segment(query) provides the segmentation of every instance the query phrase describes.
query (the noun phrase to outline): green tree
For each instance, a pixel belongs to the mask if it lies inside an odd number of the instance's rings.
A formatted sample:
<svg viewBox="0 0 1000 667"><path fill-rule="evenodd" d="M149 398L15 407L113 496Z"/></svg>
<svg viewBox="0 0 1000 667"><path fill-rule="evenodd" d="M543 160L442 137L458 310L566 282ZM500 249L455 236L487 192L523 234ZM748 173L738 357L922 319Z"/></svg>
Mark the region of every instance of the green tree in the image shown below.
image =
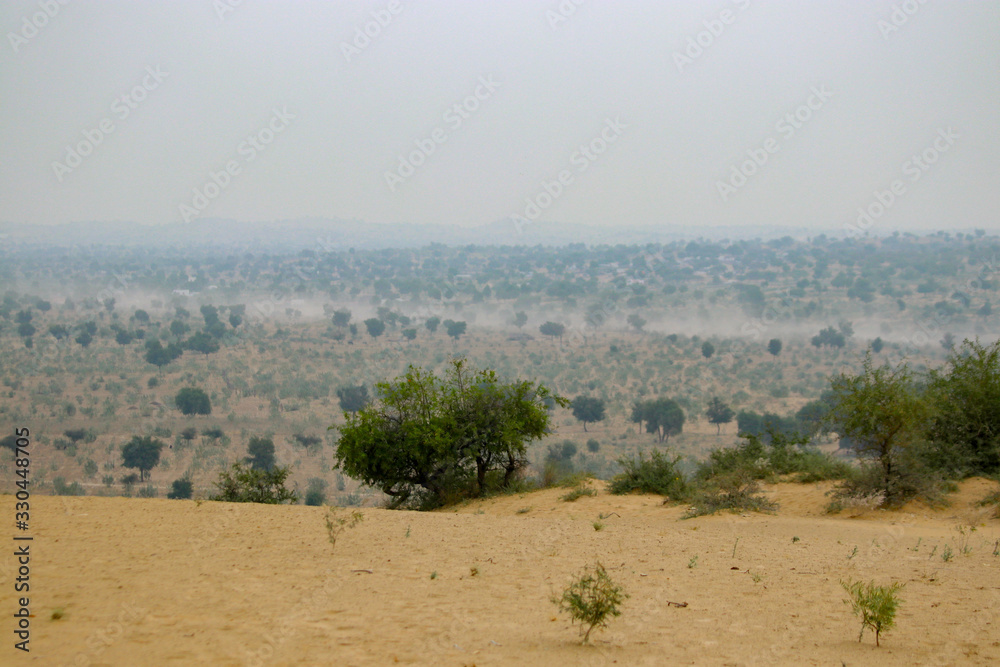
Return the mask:
<svg viewBox="0 0 1000 667"><path fill-rule="evenodd" d="M565 328L564 324L548 321L539 326L539 330L543 335L551 337L558 337L560 341L565 332Z"/></svg>
<svg viewBox="0 0 1000 667"><path fill-rule="evenodd" d="M333 325L339 327L347 327L350 321L352 314L350 310L346 309L339 309L334 311L332 319Z"/></svg>
<svg viewBox="0 0 1000 667"><path fill-rule="evenodd" d="M782 341L777 338L772 338L768 344L767 349L770 354L774 356L778 356L782 349Z"/></svg>
<svg viewBox="0 0 1000 667"><path fill-rule="evenodd" d="M425 321L425 326L433 335L436 331L441 322L441 318L436 316L432 316Z"/></svg>
<svg viewBox="0 0 1000 667"><path fill-rule="evenodd" d="M207 355L216 352L221 348L217 338L203 331L199 331L191 336L188 340L184 342L184 348L193 351L199 352Z"/></svg>
<svg viewBox="0 0 1000 667"><path fill-rule="evenodd" d="M52 336L58 340L61 340L69 336L69 329L65 325L59 324L54 324L49 326L49 332Z"/></svg>
<svg viewBox="0 0 1000 667"><path fill-rule="evenodd" d="M415 339L417 334L417 329L413 328L402 329L401 334L406 340L411 341Z"/></svg>
<svg viewBox="0 0 1000 667"><path fill-rule="evenodd" d="M284 484L290 472L289 467L276 467L269 471L260 470L244 466L237 461L229 470L220 472L219 479L215 484L219 492L209 498L214 501L263 503L268 504L282 504L286 502L296 503L298 498L295 492L287 489Z"/></svg>
<svg viewBox="0 0 1000 667"><path fill-rule="evenodd" d="M701 347L701 352L704 358L708 359L712 357L715 351L715 346L709 341L704 341Z"/></svg>
<svg viewBox="0 0 1000 667"><path fill-rule="evenodd" d="M932 372L930 378L930 396L935 408L928 432L933 466L953 476L963 477L971 475L993 476L1000 473L1000 341L985 346L976 341L965 340L959 348L952 351L945 369Z"/></svg>
<svg viewBox="0 0 1000 667"><path fill-rule="evenodd" d="M204 391L198 388L188 387L180 390L175 397L175 404L182 413L186 415L207 415L211 414L211 405L209 397Z"/></svg>
<svg viewBox="0 0 1000 667"><path fill-rule="evenodd" d="M680 406L676 401L666 398L659 398L653 400L638 402L633 406L631 421L639 423L641 428L644 422L647 433L656 434L659 442L669 441L669 437L682 432L685 416Z"/></svg>
<svg viewBox="0 0 1000 667"><path fill-rule="evenodd" d="M893 368L888 364L875 368L869 351L865 356L862 373L855 375L841 374L831 380L831 417L837 425L839 435L851 438L859 458L872 460L879 466L880 474L879 488L884 494L886 504L895 504L905 499L900 484L903 472L900 459L919 437L924 426L927 413L926 403L916 388L911 372L906 364Z"/></svg>
<svg viewBox="0 0 1000 667"><path fill-rule="evenodd" d="M606 417L605 410L605 402L600 398L585 396L579 396L572 401L571 406L572 411L575 418L583 422L585 432L587 432L587 423L603 421Z"/></svg>
<svg viewBox="0 0 1000 667"><path fill-rule="evenodd" d="M549 415L547 404L550 399L565 407L569 402L552 394L546 387L525 381L504 383L490 370L470 370L463 359L453 360L446 377L440 378L412 366L403 377L377 384L377 400L356 413L347 415L347 423L341 427L336 454L337 466L347 474L392 496L398 504L407 501L415 491L421 491L439 503L471 487L475 495L481 495L487 488L487 474L497 472L499 487L508 486L527 464L526 444L548 433Z"/></svg>
<svg viewBox="0 0 1000 667"><path fill-rule="evenodd" d="M149 340L145 346L145 360L159 368L172 362L183 354L183 350L177 344L171 343L165 347L157 340Z"/></svg>
<svg viewBox="0 0 1000 667"><path fill-rule="evenodd" d="M341 409L346 412L353 413L362 409L368 402L369 398L368 391L365 385L358 385L339 388L336 392L338 397Z"/></svg>
<svg viewBox="0 0 1000 667"><path fill-rule="evenodd" d="M877 354L881 352L884 346L884 343L881 337L878 337L872 341L871 345L871 349L874 354Z"/></svg>
<svg viewBox="0 0 1000 667"><path fill-rule="evenodd" d="M266 471L270 471L276 466L275 447L272 438L259 436L252 436L248 445L248 449L249 457L245 460L253 469Z"/></svg>
<svg viewBox="0 0 1000 667"><path fill-rule="evenodd" d="M815 336L811 340L811 344L816 347L821 347L825 346L837 348L843 348L847 342L844 334L831 326L822 330Z"/></svg>
<svg viewBox="0 0 1000 667"><path fill-rule="evenodd" d="M713 397L710 402L706 411L709 422L717 426L717 435L721 434L721 425L731 423L736 415L734 411L717 397Z"/></svg>
<svg viewBox="0 0 1000 667"><path fill-rule="evenodd" d="M268 471L273 470L277 462L274 457L274 440L261 436L254 436L250 438L250 444L246 446L249 454L246 461L249 466L256 470L263 470Z"/></svg>
<svg viewBox="0 0 1000 667"><path fill-rule="evenodd" d="M386 326L384 322L377 318L371 318L364 320L364 321L368 334L374 339L380 336L384 333Z"/></svg>
<svg viewBox="0 0 1000 667"><path fill-rule="evenodd" d="M150 436L133 436L129 442L122 447L123 467L138 469L140 473L139 482L144 481L146 474L159 463L160 452L164 445L163 442Z"/></svg>
<svg viewBox="0 0 1000 667"><path fill-rule="evenodd" d="M443 324L445 325L447 334L451 337L457 340L462 335L466 333L467 323L464 321L458 321L446 320Z"/></svg>
<svg viewBox="0 0 1000 667"><path fill-rule="evenodd" d="M629 315L626 319L627 323L634 328L637 332L641 332L644 326L648 322L638 314L633 313Z"/></svg>
<svg viewBox="0 0 1000 667"><path fill-rule="evenodd" d="M522 328L526 324L528 320L527 314L523 311L519 311L515 313L513 322L518 328Z"/></svg>

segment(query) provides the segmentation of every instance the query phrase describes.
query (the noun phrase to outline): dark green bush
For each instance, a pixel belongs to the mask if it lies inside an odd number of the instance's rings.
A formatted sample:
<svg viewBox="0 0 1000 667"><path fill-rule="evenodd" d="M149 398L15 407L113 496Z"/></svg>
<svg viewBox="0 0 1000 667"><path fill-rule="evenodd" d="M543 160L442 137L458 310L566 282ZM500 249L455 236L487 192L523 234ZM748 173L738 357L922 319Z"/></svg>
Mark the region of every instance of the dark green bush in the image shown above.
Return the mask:
<svg viewBox="0 0 1000 667"><path fill-rule="evenodd" d="M685 477L678 467L681 456L672 457L655 449L647 460L641 452L636 458L622 457L618 462L624 471L612 479L609 485L609 491L613 494L625 494L635 492L660 494L674 501L681 501L689 498L691 490Z"/></svg>
<svg viewBox="0 0 1000 667"><path fill-rule="evenodd" d="M190 499L193 494L193 482L189 479L182 478L173 481L171 489L167 495L167 499Z"/></svg>
<svg viewBox="0 0 1000 667"><path fill-rule="evenodd" d="M287 501L293 503L297 502L297 495L283 486L290 472L289 467L276 467L269 471L260 470L234 463L231 469L220 472L219 479L215 484L220 491L209 499L216 501L237 502L248 502L270 504L281 504Z"/></svg>

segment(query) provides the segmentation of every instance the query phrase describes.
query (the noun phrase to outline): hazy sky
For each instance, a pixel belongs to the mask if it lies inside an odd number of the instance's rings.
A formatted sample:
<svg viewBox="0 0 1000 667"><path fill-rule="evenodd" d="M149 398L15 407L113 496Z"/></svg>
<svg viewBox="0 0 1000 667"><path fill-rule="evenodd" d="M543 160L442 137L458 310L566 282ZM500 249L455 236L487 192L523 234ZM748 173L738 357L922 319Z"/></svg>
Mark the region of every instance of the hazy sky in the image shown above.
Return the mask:
<svg viewBox="0 0 1000 667"><path fill-rule="evenodd" d="M0 6L4 42L0 47L0 220L30 224L102 219L166 224L200 216L256 221L317 217L476 226L519 215L534 219L614 227L776 224L838 234L850 225L871 231L1000 228L1000 2L891 1L791 2L544 1L294 2L219 0L76 2L5 0ZM861 206L873 215L857 223Z"/></svg>

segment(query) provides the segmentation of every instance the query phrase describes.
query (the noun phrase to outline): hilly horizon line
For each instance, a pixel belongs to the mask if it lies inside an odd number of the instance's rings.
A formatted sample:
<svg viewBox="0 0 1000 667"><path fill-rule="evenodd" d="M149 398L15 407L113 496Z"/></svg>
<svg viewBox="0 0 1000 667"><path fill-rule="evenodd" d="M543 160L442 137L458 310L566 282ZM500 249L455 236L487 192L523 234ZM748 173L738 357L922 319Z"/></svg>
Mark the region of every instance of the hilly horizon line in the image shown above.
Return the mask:
<svg viewBox="0 0 1000 667"><path fill-rule="evenodd" d="M446 245L522 246L529 245L558 246L580 243L585 245L655 243L702 239L717 241L730 240L770 239L790 236L798 240L824 235L839 237L846 234L845 229L815 230L803 226L761 225L695 227L676 225L637 225L615 229L572 223L507 218L477 226L459 227L442 224L393 222L372 222L356 219L302 217L280 220L240 221L227 218L200 218L189 223L150 223L92 220L46 224L0 222L0 242L58 247L72 245L135 246L155 245L267 247L289 250L316 249L320 250L379 249L398 247L421 247L436 243ZM867 230L865 235L876 238L904 231L887 227ZM913 230L919 237L945 231L953 233L969 230Z"/></svg>

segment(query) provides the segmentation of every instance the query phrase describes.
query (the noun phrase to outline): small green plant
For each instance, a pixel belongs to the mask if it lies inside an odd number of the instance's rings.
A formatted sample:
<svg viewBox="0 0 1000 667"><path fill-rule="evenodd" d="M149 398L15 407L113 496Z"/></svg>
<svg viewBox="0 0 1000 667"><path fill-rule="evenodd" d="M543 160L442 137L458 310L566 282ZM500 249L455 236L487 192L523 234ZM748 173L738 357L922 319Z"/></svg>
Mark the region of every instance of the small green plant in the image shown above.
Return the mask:
<svg viewBox="0 0 1000 667"><path fill-rule="evenodd" d="M992 555L996 556L1000 556L1000 539L999 539L995 541L994 548Z"/></svg>
<svg viewBox="0 0 1000 667"><path fill-rule="evenodd" d="M796 536L793 536L792 541L794 543L799 542L800 540L800 538Z"/></svg>
<svg viewBox="0 0 1000 667"><path fill-rule="evenodd" d="M525 507L518 509L515 514L525 514L531 511L532 507Z"/></svg>
<svg viewBox="0 0 1000 667"><path fill-rule="evenodd" d="M760 584L763 580L763 575L758 572L748 570L748 574L750 574L751 578L755 584Z"/></svg>
<svg viewBox="0 0 1000 667"><path fill-rule="evenodd" d="M438 577L438 573L435 571L433 571L430 576L430 580L434 580Z"/></svg>
<svg viewBox="0 0 1000 667"><path fill-rule="evenodd" d="M912 551L917 552L919 551L920 543L921 545L922 538L918 538L918 542L917 543L912 549Z"/></svg>
<svg viewBox="0 0 1000 667"><path fill-rule="evenodd" d="M690 570L696 567L698 562L698 555L694 555L689 561L687 566Z"/></svg>
<svg viewBox="0 0 1000 667"><path fill-rule="evenodd" d="M410 537L411 533L411 527L408 525L406 530L405 537L408 538Z"/></svg>
<svg viewBox="0 0 1000 667"><path fill-rule="evenodd" d="M584 496L593 496L598 495L596 491L590 488L584 487L582 484L574 488L569 492L561 496L562 501L572 502Z"/></svg>
<svg viewBox="0 0 1000 667"><path fill-rule="evenodd" d="M622 615L619 607L629 596L620 586L616 585L607 573L602 564L598 562L593 570L586 570L564 590L561 597L552 596L551 601L559 607L559 611L568 613L573 621L581 624L580 631L583 636L582 642L586 643L595 627L607 627L608 619Z"/></svg>
<svg viewBox="0 0 1000 667"><path fill-rule="evenodd" d="M857 555L858 551L858 547L856 546L855 545L851 553L851 554L848 555L847 559L850 560L854 558Z"/></svg>
<svg viewBox="0 0 1000 667"><path fill-rule="evenodd" d="M876 585L873 581L866 584L862 581L850 582L841 581L841 584L850 597L845 603L850 604L855 615L861 618L861 628L858 642L862 640L865 629L870 629L874 632L876 640L876 647L880 645L879 641L881 633L893 627L897 609L901 601L897 594L905 585L895 582L887 586Z"/></svg>
<svg viewBox="0 0 1000 667"><path fill-rule="evenodd" d="M600 521L594 521L592 525L593 525L594 530L599 532L600 531L604 529L605 525L605 524Z"/></svg>
<svg viewBox="0 0 1000 667"><path fill-rule="evenodd" d="M732 558L736 559L735 558L736 556L736 552L738 544L740 538L738 536L735 540L732 553Z"/></svg>
<svg viewBox="0 0 1000 667"><path fill-rule="evenodd" d="M364 519L363 514L358 511L354 511L347 515L340 515L340 508L330 506L324 518L329 541L334 548L339 537L345 530L354 527Z"/></svg>
<svg viewBox="0 0 1000 667"><path fill-rule="evenodd" d="M939 546L935 545L929 557L929 559L932 559L936 553L938 547Z"/></svg>
<svg viewBox="0 0 1000 667"><path fill-rule="evenodd" d="M967 556L971 554L972 548L969 543L973 533L977 532L975 525L959 525L956 529L959 534L959 539L958 544L960 553Z"/></svg>
<svg viewBox="0 0 1000 667"><path fill-rule="evenodd" d="M950 546L951 545L946 544L942 550L942 554L941 557L944 562L950 562L954 556L953 551Z"/></svg>
<svg viewBox="0 0 1000 667"><path fill-rule="evenodd" d="M51 620L60 620L65 616L65 612L63 608L55 608L51 613Z"/></svg>

